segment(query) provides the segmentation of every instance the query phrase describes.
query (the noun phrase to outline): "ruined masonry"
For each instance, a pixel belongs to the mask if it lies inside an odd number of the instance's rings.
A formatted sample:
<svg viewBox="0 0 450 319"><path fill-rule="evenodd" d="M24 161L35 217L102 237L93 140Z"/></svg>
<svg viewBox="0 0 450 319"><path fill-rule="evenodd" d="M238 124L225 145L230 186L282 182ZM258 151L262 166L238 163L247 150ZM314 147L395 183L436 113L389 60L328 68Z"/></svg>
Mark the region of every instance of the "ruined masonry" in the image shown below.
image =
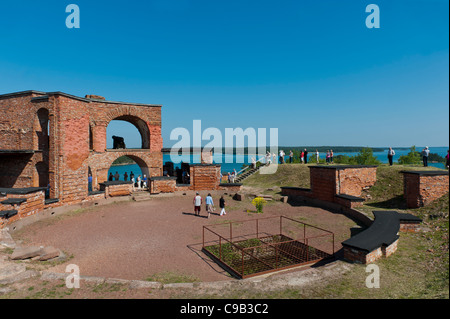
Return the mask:
<svg viewBox="0 0 450 319"><path fill-rule="evenodd" d="M130 195L133 188L131 182L108 182L108 171L114 161L123 156L129 157L139 165L143 174L149 177L150 190L157 192L173 192L177 190L218 189L225 187L219 185L220 165L208 164L191 165L191 182L187 185L177 185L174 179L163 175L163 163L161 127L161 105L119 102L109 101L99 95L87 95L83 98L60 92L23 91L15 93L0 95L0 228L17 220L40 213L46 208L71 205L116 196ZM133 124L140 133L142 144L140 149L115 148L107 150L107 126L113 120L122 120ZM92 175L92 192L88 191L88 173Z"/></svg>

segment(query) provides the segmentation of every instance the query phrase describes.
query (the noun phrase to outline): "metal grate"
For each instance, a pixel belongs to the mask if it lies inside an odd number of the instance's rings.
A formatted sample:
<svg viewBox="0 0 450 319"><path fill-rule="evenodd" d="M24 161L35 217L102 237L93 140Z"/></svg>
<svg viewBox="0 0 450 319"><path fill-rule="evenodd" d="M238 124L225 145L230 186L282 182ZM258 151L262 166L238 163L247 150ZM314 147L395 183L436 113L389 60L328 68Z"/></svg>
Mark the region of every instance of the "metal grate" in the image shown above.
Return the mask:
<svg viewBox="0 0 450 319"><path fill-rule="evenodd" d="M233 222L203 227L203 251L227 270L241 278L245 278L279 270L316 262L334 256L334 233L287 217L281 216L249 220L241 222Z"/></svg>

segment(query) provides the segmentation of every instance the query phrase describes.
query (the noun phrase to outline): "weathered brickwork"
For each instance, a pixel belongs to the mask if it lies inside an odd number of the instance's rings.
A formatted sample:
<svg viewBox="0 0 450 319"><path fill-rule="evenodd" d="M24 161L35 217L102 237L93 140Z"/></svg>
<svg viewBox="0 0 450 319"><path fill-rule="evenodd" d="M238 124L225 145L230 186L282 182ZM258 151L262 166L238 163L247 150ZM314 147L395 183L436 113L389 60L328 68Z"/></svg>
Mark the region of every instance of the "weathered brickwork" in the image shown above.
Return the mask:
<svg viewBox="0 0 450 319"><path fill-rule="evenodd" d="M292 188L282 187L282 195L301 196L338 204L344 207L351 208L362 206L363 202L359 197L364 189L369 188L375 184L376 180L376 166L310 166L310 189ZM347 198L336 196L338 195L347 195Z"/></svg>
<svg viewBox="0 0 450 319"><path fill-rule="evenodd" d="M177 187L176 181L176 177L155 177L150 180L150 193L154 194L163 193L172 193L178 190ZM186 187L187 191L188 187Z"/></svg>
<svg viewBox="0 0 450 319"><path fill-rule="evenodd" d="M344 254L344 259L357 263L366 264L372 263L383 256L383 253L381 247L378 248L370 252L368 252L361 250L349 247L345 247L343 248Z"/></svg>
<svg viewBox="0 0 450 319"><path fill-rule="evenodd" d="M422 207L443 196L449 192L449 176L447 171L404 171L404 195L408 208L415 208Z"/></svg>
<svg viewBox="0 0 450 319"><path fill-rule="evenodd" d="M24 192L20 191L14 192L9 192L0 197L0 202L2 202L13 199L21 199L22 201L18 203L14 203L8 204L4 203L0 203L0 211L6 211L13 210L17 211L17 214L9 218L0 218L0 228L2 228L9 224L21 219L40 213L44 209L45 201L45 191L41 188L37 188Z"/></svg>
<svg viewBox="0 0 450 319"><path fill-rule="evenodd" d="M2 113L0 121L0 187L9 188L24 188L50 185L50 197L59 199L59 205L79 202L88 197L88 185L87 181L88 171L93 173L93 190L99 190L99 184L107 180L107 172L114 160L124 155L129 156L136 161L147 177L162 175L162 167L161 106L157 105L135 104L77 97L59 92L50 93L30 91L0 95L0 109ZM117 151L107 150L106 131L108 124L113 120L125 120L135 125L142 137L142 149L136 150L125 149Z"/></svg>
<svg viewBox="0 0 450 319"><path fill-rule="evenodd" d="M219 186L221 165L213 165L203 164L195 164L190 166L191 189L196 190L217 190Z"/></svg>
<svg viewBox="0 0 450 319"><path fill-rule="evenodd" d="M103 182L105 183L100 183L100 190L105 192L105 196L106 198L111 197L126 196L131 195L133 186L131 182Z"/></svg>

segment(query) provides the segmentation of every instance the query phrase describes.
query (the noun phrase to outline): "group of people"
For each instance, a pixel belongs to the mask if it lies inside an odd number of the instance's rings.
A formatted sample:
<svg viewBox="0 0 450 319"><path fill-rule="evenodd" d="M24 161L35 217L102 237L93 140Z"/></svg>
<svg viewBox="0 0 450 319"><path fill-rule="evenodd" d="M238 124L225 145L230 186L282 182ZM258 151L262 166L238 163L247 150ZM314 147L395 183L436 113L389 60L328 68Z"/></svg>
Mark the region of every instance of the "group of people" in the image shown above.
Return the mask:
<svg viewBox="0 0 450 319"><path fill-rule="evenodd" d="M195 196L193 201L194 207L194 213L196 216L200 216L201 208L203 202L203 198L200 196L199 192L196 192L196 196ZM215 209L214 202L212 197L210 193L209 193L205 199L206 209L207 214L208 212L208 217L209 219L211 214ZM225 200L223 196L223 194L219 200L219 206L221 210L220 212L220 216L226 215L225 206Z"/></svg>
<svg viewBox="0 0 450 319"><path fill-rule="evenodd" d="M303 164L308 164L308 156L309 152L306 148L300 152L300 162ZM334 155L333 150L327 150L326 155L326 162L327 164L334 163L333 160ZM286 163L285 158L286 153L282 150L280 150L279 155L279 164L283 164ZM290 150L289 153L289 163L293 163L294 159L294 154L292 150ZM318 150L316 149L314 153L316 159L316 163L319 163L320 159L320 154ZM267 152L266 157L266 163L271 163L271 156L270 152ZM274 163L276 160L275 153L274 155L273 153Z"/></svg>
<svg viewBox="0 0 450 319"><path fill-rule="evenodd" d="M139 174L137 178L135 180L135 176L133 172L131 171L129 176L127 172L124 173L124 181L128 181L128 177L130 177L130 181L133 183L133 187L139 189L143 188L147 188L148 182L148 180L145 173L142 178L140 174ZM117 171L115 175L113 175L111 171L110 174L108 178L108 181L119 181L120 179L120 175Z"/></svg>

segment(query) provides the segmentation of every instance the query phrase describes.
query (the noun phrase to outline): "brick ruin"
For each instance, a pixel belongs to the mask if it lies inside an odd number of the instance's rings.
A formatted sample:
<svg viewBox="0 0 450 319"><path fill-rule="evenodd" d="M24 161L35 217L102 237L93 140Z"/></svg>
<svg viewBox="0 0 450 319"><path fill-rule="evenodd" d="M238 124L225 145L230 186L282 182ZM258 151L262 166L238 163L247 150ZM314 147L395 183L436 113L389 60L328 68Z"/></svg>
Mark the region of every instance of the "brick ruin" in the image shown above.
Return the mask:
<svg viewBox="0 0 450 319"><path fill-rule="evenodd" d="M408 208L417 208L425 206L431 202L441 197L449 192L449 171L402 171L404 179L404 195Z"/></svg>
<svg viewBox="0 0 450 319"><path fill-rule="evenodd" d="M396 251L399 237L397 232L414 232L418 231L421 220L410 214L401 214L395 211L373 212L376 219L372 219L355 209L363 204L364 200L361 196L363 191L374 185L377 179L376 172L378 166L362 166L348 165L324 166L319 165L310 167L310 189L295 187L282 187L282 194L292 198L341 212L357 220L366 227L363 231L342 243L343 247L344 259L358 263L370 263L382 257L388 257ZM432 174L423 174L419 172L405 172L405 197L409 192L415 194L413 198L414 203L417 203L417 185L422 185L429 200L435 199L445 194L445 186L448 193L448 172L443 172ZM424 179L422 183L418 182L421 175ZM425 175L431 178L424 178ZM413 183L413 187L408 186Z"/></svg>
<svg viewBox="0 0 450 319"><path fill-rule="evenodd" d="M104 97L93 95L87 95L83 98L60 92L23 91L15 93L0 95L0 108L2 112L0 120L0 202L1 220L0 228L6 224L41 211L46 208L76 204L111 196L126 196L133 190L131 183L116 183L108 182L108 171L115 160L123 156L129 157L139 165L143 174L149 177L149 183L160 191L171 192L182 190L220 189L219 181L220 173L220 165L209 164L191 165L191 183L187 185L180 185L173 183L173 179L163 176L163 142L161 134L161 105L107 101ZM112 120L122 120L134 124L141 136L141 148L137 149L117 148L119 149L107 149L107 127ZM35 204L31 209L27 209L30 199L14 204L9 204L15 198L25 198L32 195L40 198L40 204ZM92 174L92 191L88 192L88 174Z"/></svg>
<svg viewBox="0 0 450 319"><path fill-rule="evenodd" d="M336 204L348 208L352 208L363 205L364 199L360 198L363 190L369 188L375 184L376 180L376 174L377 166L347 165L320 165L316 166L310 166L310 189L294 187L282 187L282 194L289 196L298 196L310 199L326 204Z"/></svg>

